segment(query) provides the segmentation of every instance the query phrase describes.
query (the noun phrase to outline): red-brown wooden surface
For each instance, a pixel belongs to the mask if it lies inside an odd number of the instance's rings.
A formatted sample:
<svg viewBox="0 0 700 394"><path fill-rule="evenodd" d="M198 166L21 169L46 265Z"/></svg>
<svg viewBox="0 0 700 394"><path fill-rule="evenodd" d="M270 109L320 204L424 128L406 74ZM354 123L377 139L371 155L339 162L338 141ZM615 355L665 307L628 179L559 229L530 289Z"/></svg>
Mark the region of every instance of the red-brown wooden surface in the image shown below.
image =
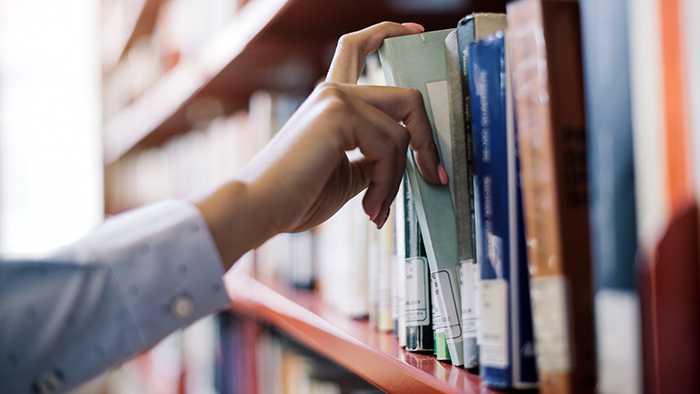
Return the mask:
<svg viewBox="0 0 700 394"><path fill-rule="evenodd" d="M227 290L232 302L232 309L240 316L259 320L272 325L312 350L332 360L389 393L468 393L495 394L501 391L491 389L482 384L478 376L458 367L437 361L432 355L417 354L405 351L391 334L379 332L371 328L367 320L352 319L343 315L321 301L317 293L292 289L281 285L263 284L244 274L230 273L225 278Z"/></svg>

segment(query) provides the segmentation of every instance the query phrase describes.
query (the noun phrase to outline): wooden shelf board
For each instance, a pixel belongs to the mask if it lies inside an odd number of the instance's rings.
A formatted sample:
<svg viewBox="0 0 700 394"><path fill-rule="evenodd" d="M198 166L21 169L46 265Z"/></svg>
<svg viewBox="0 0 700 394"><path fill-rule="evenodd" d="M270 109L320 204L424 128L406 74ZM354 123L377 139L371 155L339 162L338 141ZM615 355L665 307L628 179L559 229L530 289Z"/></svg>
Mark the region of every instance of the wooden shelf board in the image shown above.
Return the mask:
<svg viewBox="0 0 700 394"><path fill-rule="evenodd" d="M105 129L104 160L108 165L136 147L150 146L161 143L169 136L188 131L190 125L186 116L186 106L200 96L207 94L207 88L218 75L236 75L239 79L246 75L256 75L248 63L253 61L264 62L268 59L255 55L261 49L252 44L263 30L284 7L287 3L299 0L256 0L248 3L210 45L204 49L199 59L183 62L168 72L146 93L106 122ZM243 102L243 100L232 100L227 97L241 97L252 92L251 87L237 86L239 90L228 91L223 99L227 102Z"/></svg>
<svg viewBox="0 0 700 394"><path fill-rule="evenodd" d="M343 315L321 301L317 293L295 290L281 285L263 284L245 274L232 272L226 275L225 280L228 293L232 301L232 309L237 313L250 316L270 324L286 333L302 344L339 364L380 388L391 393L467 393L496 394L502 391L491 389L482 384L478 376L458 367L437 361L434 356L408 352L398 346L397 340L389 333L378 332L372 328L366 320L353 319Z"/></svg>

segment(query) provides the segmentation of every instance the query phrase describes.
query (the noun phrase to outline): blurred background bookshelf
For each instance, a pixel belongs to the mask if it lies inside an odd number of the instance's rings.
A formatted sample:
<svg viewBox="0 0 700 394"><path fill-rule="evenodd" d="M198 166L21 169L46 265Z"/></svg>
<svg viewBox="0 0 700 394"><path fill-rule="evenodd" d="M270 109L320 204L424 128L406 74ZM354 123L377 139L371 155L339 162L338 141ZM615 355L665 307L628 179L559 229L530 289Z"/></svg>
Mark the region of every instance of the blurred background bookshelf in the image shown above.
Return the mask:
<svg viewBox="0 0 700 394"><path fill-rule="evenodd" d="M460 18L473 11L504 12L505 2L445 0L429 2L413 1L368 1L332 2L317 0L269 0L231 1L154 0L134 1L103 1L102 52L105 184L105 212L107 216L161 199L185 197L201 191L235 173L266 144L325 75L340 35L383 21L417 21L430 30L453 27ZM259 393L296 392L362 393L367 392L490 392L481 386L477 376L428 356L400 350L392 334L377 331L371 309L382 282L384 308L389 308L388 266L380 262L380 240L392 236L370 228L357 198L325 225L305 233L280 235L242 258L228 278L234 304L230 312L200 322L199 334L177 333L179 340L166 340L160 346L179 356L180 363L171 363L169 373L157 365L159 357L149 353L128 364L140 363L159 373L130 375L129 380L142 381L151 389L158 379L186 392ZM361 83L384 84L377 57L371 57ZM208 386L201 377L212 376L193 364L209 353L215 367L215 377ZM381 266L388 267L382 279L370 279L369 273ZM336 365L334 379L318 379L329 374L318 365ZM219 343L216 351L198 344ZM302 386L290 387L289 378Z"/></svg>
<svg viewBox="0 0 700 394"><path fill-rule="evenodd" d="M0 256L38 256L79 238L110 216L160 199L186 197L204 190L239 170L279 129L325 74L339 36L385 20L420 22L428 31L453 27L466 14L480 11L505 12L505 0L349 0L65 0L58 2L37 0L6 0L0 3ZM408 352L400 348L385 319L391 307L391 247L387 247L391 224L379 231L369 226L358 200L354 200L323 226L308 232L278 236L243 258L225 279L233 303L230 310L177 332L146 353L77 391L87 393L274 393L279 392L350 393L397 392L490 393L476 375L427 355ZM688 80L685 115L693 136L684 151L700 152L700 73L697 47L699 8L695 0L682 0L684 23L681 43ZM632 67L652 65L653 70L632 70L634 97L649 97L644 89L665 75L662 66L649 61L648 44L659 29L647 29L663 1L646 0L630 10L631 31L638 32L630 47ZM655 232L640 245L653 249L659 235L659 218L669 216L666 207L649 197L645 207L655 212ZM652 100L646 111L635 108L635 128L666 129L637 115L644 112L654 114L660 105ZM376 58L371 57L362 83L383 83ZM700 196L700 154L689 153L695 178L687 184ZM658 157L650 157L642 180L656 179ZM602 24L617 25L601 12ZM610 46L602 46L601 53L610 55ZM674 156L673 148L663 154Z"/></svg>

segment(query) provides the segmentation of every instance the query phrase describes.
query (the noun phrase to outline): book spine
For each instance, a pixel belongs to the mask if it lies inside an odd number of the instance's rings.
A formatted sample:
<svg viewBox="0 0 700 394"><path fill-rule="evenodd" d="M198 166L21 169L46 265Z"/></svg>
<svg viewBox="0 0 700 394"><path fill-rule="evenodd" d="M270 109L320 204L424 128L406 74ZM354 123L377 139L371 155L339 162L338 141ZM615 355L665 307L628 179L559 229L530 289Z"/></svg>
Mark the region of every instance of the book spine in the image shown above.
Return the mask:
<svg viewBox="0 0 700 394"><path fill-rule="evenodd" d="M415 352L432 352L434 348L434 340L432 308L429 280L429 269L421 236L410 187L406 173L404 174L403 187L403 195L405 214L404 222L405 226L405 258L404 262L405 302L406 349Z"/></svg>
<svg viewBox="0 0 700 394"><path fill-rule="evenodd" d="M378 233L378 229L370 222L365 222L367 240L366 259L368 268L367 272L368 278L368 318L370 326L374 329L379 329L379 301L380 263Z"/></svg>
<svg viewBox="0 0 700 394"><path fill-rule="evenodd" d="M665 113L666 149L666 157L668 164L668 189L671 206L671 212L678 213L686 208L694 198L689 154L688 117L687 113L688 97L686 90L688 86L688 81L684 74L684 66L683 61L685 56L682 37L683 23L681 16L681 0L658 0L660 10L663 70L663 82L662 105Z"/></svg>
<svg viewBox="0 0 700 394"><path fill-rule="evenodd" d="M537 361L541 393L589 393L595 391L595 362L591 268L587 195L586 139L578 4L574 2L522 0L508 5L508 22L511 40L509 47L513 56L514 80L518 125L522 183L531 278L531 297L537 347Z"/></svg>
<svg viewBox="0 0 700 394"><path fill-rule="evenodd" d="M632 85L635 158L636 174L645 174L637 179L637 192L638 232L642 261L639 266L643 322L642 323L645 393L696 392L700 390L699 368L700 360L699 296L697 208L690 183L686 117L689 81L684 80L682 61L692 57L692 52L684 52L681 34L683 26L682 14L689 10L680 8L683 2L648 0L628 3L629 10Z"/></svg>
<svg viewBox="0 0 700 394"><path fill-rule="evenodd" d="M479 193L475 197L479 202L479 209L476 213L479 248L480 276L482 323L482 339L480 345L480 375L488 386L507 388L512 386L509 370L511 365L508 330L509 313L508 290L509 268L507 257L509 253L509 239L507 229L507 163L505 117L505 87L501 80L504 73L502 59L503 46L498 47L490 37L469 46L469 71L472 79L470 85L473 139L473 159L474 181L478 186Z"/></svg>
<svg viewBox="0 0 700 394"><path fill-rule="evenodd" d="M460 204L469 208L469 222L464 221L463 217L458 213L458 224L466 228L468 223L471 234L471 259L468 258L466 245L460 248L460 275L463 275L462 288L462 303L463 323L465 339L465 367L470 360L466 355L471 353L472 342L467 339L474 338L475 354L479 354L480 330L481 325L479 293L480 267L478 258L477 227L475 220L475 212L477 204L475 200L475 194L476 187L473 176L473 163L472 126L471 122L469 73L468 60L468 47L476 40L506 28L506 21L505 14L492 14L476 13L467 16L458 22L457 30L457 66L459 70L459 81L454 84L461 87L462 99L461 107L457 113L463 117L463 133L454 133L453 151L462 150L462 153L453 153L455 173L453 180L456 191L456 200L459 200L458 190L466 190L468 201ZM469 275L469 266L476 275ZM474 362L478 365L478 357Z"/></svg>
<svg viewBox="0 0 700 394"><path fill-rule="evenodd" d="M405 222L406 214L404 192L405 194L405 175L401 183L396 197L394 203L394 232L395 264L394 275L396 304L395 309L395 335L398 339L398 346L406 348L406 247L406 227Z"/></svg>
<svg viewBox="0 0 700 394"><path fill-rule="evenodd" d="M697 203L700 203L700 73L696 71L700 69L700 48L697 44L700 40L700 24L696 23L697 15L700 15L700 2L693 0L683 0L681 4L681 11L679 14L683 16L684 36L683 40L685 53L684 57L686 61L684 70L688 83L688 106L686 111L689 116L689 127L692 145L692 153L690 154L692 161L692 165L693 183L695 188L694 192Z"/></svg>
<svg viewBox="0 0 700 394"><path fill-rule="evenodd" d="M462 97L461 110L464 129L462 134L458 133L454 135L454 145L456 150L464 146L464 155L454 154L458 158L455 163L456 173L454 181L457 185L466 184L461 188L467 190L469 202L469 222L472 233L472 260L468 259L466 255L461 253L464 249L460 248L460 278L465 278L461 283L462 305L462 317L465 340L464 344L465 356L465 367L469 368L468 363L478 367L479 362L481 317L480 312L480 269L478 257L478 231L475 219L475 212L477 204L473 174L473 161L471 112L468 58L468 48L475 40L474 16L472 13L459 21L457 28L457 50L460 73L460 81ZM471 353L472 339L473 337L476 359L471 359L467 356Z"/></svg>
<svg viewBox="0 0 700 394"><path fill-rule="evenodd" d="M587 0L580 3L583 39L587 118L589 199L592 249L595 282L595 316L598 371L598 392L602 394L625 393L641 393L641 351L639 295L635 287L635 256L637 248L635 186L628 49L627 0Z"/></svg>
<svg viewBox="0 0 700 394"><path fill-rule="evenodd" d="M450 107L450 147L452 151L450 169L446 168L450 181L449 185L456 218L458 255L460 263L458 268L461 299L461 308L463 333L464 368L478 368L478 348L476 342L475 308L473 303L475 282L476 278L472 273L475 260L474 252L473 215L473 200L471 168L468 164L468 158L464 118L463 97L460 74L458 34L456 29L449 34L445 41L445 51L448 82L447 89Z"/></svg>
<svg viewBox="0 0 700 394"><path fill-rule="evenodd" d="M389 215L384 226L378 230L378 251L378 259L379 267L377 301L377 326L378 330L385 332L390 332L393 330L392 305L391 295L392 291L391 286L391 270L393 258L393 225L395 212L389 212Z"/></svg>
<svg viewBox="0 0 700 394"><path fill-rule="evenodd" d="M527 244L524 219L524 210L522 196L521 168L518 147L517 119L515 113L515 99L512 84L512 77L513 73L511 60L506 49L506 110L507 116L509 172L509 201L511 245L510 263L511 267L511 304L513 308L512 315L517 321L511 321L513 333L511 343L511 351L514 359L512 375L516 383L515 388L533 388L539 386L535 356L535 342L532 309L530 295L530 276L528 267ZM506 37L505 44L509 41Z"/></svg>
<svg viewBox="0 0 700 394"><path fill-rule="evenodd" d="M505 41L503 32L498 32L471 45L469 49L469 62L471 77L472 119L478 120L473 123L474 139L474 176L482 192L475 197L480 201L478 215L480 222L480 250L486 252L479 256L481 263L482 314L481 375L487 385L503 388L523 388L536 386L536 379L533 354L522 351L532 347L532 324L528 302L521 302L521 292L527 299L527 262L524 253L524 239L518 224L521 213L518 209L517 157L515 153L515 132L509 99L510 89L505 56Z"/></svg>

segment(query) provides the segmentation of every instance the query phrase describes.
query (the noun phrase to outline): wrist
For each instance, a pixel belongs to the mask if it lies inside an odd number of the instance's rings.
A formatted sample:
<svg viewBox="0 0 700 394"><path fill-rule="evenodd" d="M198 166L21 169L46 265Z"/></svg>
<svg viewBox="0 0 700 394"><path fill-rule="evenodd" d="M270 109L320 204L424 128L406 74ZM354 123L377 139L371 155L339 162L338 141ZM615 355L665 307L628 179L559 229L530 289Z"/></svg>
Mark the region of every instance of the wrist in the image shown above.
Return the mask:
<svg viewBox="0 0 700 394"><path fill-rule="evenodd" d="M208 225L221 256L224 268L226 271L246 252L260 245L277 233L268 215L270 211L264 209L262 200L255 197L251 187L244 182L234 180L223 184L210 193L201 198L193 200L194 205L200 210Z"/></svg>

